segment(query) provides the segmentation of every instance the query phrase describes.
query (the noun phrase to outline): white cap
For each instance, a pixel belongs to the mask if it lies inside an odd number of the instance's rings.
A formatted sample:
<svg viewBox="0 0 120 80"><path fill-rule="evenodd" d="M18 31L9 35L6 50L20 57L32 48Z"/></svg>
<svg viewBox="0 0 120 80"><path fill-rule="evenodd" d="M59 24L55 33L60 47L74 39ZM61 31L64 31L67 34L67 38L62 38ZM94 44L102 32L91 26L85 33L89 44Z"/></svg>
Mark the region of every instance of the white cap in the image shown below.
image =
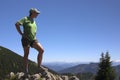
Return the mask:
<svg viewBox="0 0 120 80"><path fill-rule="evenodd" d="M35 8L31 8L29 11L29 13L35 12L39 14L40 14L40 11L39 10Z"/></svg>

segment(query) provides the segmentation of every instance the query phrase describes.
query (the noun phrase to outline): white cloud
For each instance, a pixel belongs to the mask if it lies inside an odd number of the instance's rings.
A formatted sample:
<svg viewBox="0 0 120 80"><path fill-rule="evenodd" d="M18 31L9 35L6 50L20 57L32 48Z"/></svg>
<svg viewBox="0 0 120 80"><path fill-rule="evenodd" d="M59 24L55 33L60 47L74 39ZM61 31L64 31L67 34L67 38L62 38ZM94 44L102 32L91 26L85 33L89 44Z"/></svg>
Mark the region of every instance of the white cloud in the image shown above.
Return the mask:
<svg viewBox="0 0 120 80"><path fill-rule="evenodd" d="M116 60L113 60L113 62L120 62L120 59Z"/></svg>

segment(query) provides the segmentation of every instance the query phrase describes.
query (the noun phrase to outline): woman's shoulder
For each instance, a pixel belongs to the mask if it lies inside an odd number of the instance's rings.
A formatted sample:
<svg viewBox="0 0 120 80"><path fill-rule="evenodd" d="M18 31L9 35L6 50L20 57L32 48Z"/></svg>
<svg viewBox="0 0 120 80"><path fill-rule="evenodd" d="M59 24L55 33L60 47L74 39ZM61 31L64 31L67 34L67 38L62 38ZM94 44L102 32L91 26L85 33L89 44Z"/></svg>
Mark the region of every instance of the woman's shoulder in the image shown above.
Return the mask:
<svg viewBox="0 0 120 80"><path fill-rule="evenodd" d="M24 17L22 18L24 19L28 19L28 17L26 16Z"/></svg>

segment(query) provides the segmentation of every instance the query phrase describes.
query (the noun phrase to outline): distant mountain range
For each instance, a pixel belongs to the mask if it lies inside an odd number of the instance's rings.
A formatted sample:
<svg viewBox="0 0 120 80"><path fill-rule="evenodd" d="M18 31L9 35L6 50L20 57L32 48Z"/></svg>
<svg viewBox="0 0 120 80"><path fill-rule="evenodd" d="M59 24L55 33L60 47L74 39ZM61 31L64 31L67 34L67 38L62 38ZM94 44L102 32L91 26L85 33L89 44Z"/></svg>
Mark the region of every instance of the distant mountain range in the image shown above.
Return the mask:
<svg viewBox="0 0 120 80"><path fill-rule="evenodd" d="M91 73L96 74L96 73L98 69L98 63L83 63L85 64L81 63L46 63L48 64L45 63L44 65L57 72L62 74L65 73L76 73L74 74L79 73ZM117 74L120 74L120 65L118 61L116 64L116 61L114 65L113 63L113 68L115 69Z"/></svg>
<svg viewBox="0 0 120 80"><path fill-rule="evenodd" d="M60 73L91 73L96 74L98 69L98 63L92 63L88 64L79 64L79 65L68 68L58 71ZM115 65L117 66L113 66L113 67L118 75L120 75L120 65Z"/></svg>
<svg viewBox="0 0 120 80"><path fill-rule="evenodd" d="M96 74L98 67L98 63L93 63L95 62L91 63L93 62L89 63L90 62L86 63L88 62L84 63L80 63L80 62L73 63L59 62L54 62L50 63L44 63L44 65L55 71L59 73L91 73ZM120 74L120 62L114 62L113 60L112 65L115 69L118 74Z"/></svg>
<svg viewBox="0 0 120 80"><path fill-rule="evenodd" d="M83 64L84 63L76 62L47 62L42 64L57 72L64 69L75 66L79 64ZM88 64L87 62L86 64Z"/></svg>
<svg viewBox="0 0 120 80"><path fill-rule="evenodd" d="M88 73L89 72L95 74L97 71L98 67L98 63L92 63L88 64L80 64L66 69L64 69L58 72L61 73Z"/></svg>

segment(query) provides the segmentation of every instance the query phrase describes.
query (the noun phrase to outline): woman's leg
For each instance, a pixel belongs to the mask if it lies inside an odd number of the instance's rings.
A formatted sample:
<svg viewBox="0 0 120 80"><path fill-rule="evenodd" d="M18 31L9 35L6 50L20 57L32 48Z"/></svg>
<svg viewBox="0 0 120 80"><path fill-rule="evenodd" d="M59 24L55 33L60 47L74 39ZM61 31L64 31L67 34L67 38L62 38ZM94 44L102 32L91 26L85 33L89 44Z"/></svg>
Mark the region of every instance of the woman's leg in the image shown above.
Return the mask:
<svg viewBox="0 0 120 80"><path fill-rule="evenodd" d="M24 49L24 64L25 72L28 73L28 59L29 51L30 47L29 46L25 46Z"/></svg>
<svg viewBox="0 0 120 80"><path fill-rule="evenodd" d="M38 52L37 60L38 66L39 68L41 66L43 55L44 50L42 46L39 42L36 41L34 42L32 47L36 49Z"/></svg>

